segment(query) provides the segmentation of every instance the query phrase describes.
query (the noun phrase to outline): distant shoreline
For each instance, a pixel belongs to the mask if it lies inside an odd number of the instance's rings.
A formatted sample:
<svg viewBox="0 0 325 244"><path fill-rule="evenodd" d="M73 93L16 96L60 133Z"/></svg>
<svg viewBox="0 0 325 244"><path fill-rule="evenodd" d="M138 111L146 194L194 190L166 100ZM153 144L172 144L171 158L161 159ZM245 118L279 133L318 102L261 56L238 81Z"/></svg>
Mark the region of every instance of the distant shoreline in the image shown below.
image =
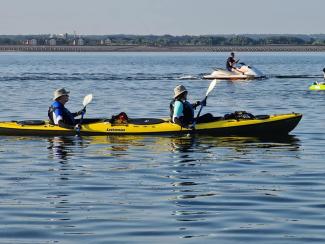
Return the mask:
<svg viewBox="0 0 325 244"><path fill-rule="evenodd" d="M318 46L310 45L276 45L254 46L176 46L162 47L150 46L128 45L121 45L99 46L38 46L16 45L0 45L0 52L228 52L232 51L239 52L325 52L325 45Z"/></svg>

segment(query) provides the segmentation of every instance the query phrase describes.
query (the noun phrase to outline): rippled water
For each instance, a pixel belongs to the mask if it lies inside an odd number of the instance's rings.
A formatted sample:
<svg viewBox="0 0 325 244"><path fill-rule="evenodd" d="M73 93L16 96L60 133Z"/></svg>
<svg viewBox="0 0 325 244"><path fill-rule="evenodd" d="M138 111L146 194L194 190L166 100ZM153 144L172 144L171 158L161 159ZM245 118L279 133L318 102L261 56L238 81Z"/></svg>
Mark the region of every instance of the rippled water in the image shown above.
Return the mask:
<svg viewBox="0 0 325 244"><path fill-rule="evenodd" d="M307 87L315 80L320 80L325 58L325 53L237 53L239 58L265 72L269 78L265 80L236 82L220 81L208 100L208 106L203 110L218 115L244 109L254 114L301 112L304 116L297 128L286 138L266 139L250 137L168 136L53 137L0 137L0 243L222 243L325 243L325 174L324 159L325 137L324 92L310 92ZM210 73L215 66L223 66L228 53L0 53L1 110L0 120L43 119L46 115L54 89L64 86L71 91L71 100L67 106L72 110L80 109L83 97L89 93L94 93L94 100L87 109L88 117L109 116L124 111L131 117L166 117L173 88L178 84L183 84L190 90L189 99L194 100L202 99L210 81L200 80L203 74Z"/></svg>

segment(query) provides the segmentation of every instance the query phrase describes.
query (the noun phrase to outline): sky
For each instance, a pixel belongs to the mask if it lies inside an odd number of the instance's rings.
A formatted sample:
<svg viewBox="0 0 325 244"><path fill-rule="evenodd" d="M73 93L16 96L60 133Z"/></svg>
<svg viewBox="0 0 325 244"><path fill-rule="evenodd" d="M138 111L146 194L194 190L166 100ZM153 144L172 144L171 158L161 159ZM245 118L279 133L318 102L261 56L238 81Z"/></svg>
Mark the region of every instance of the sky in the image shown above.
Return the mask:
<svg viewBox="0 0 325 244"><path fill-rule="evenodd" d="M228 1L214 0L0 0L0 35L30 34L51 34L76 33L80 35L110 35L115 34L162 35L166 34L175 35L198 35L221 34L325 34L325 0L232 0Z"/></svg>

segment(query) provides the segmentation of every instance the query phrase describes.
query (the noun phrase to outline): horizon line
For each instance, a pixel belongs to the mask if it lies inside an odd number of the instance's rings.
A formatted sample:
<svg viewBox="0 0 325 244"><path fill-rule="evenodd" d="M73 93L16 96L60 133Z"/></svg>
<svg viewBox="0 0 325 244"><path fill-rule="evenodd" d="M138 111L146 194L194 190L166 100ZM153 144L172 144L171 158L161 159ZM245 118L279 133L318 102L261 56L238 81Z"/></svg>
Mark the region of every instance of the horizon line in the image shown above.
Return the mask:
<svg viewBox="0 0 325 244"><path fill-rule="evenodd" d="M18 34L0 34L0 36L12 36L33 35L64 35L66 34L80 36L80 35L89 36L97 35L98 36L107 36L116 35L137 36L220 36L239 35L308 35L306 36L313 35L325 35L325 33L308 33L310 34L304 33L254 33L242 33L238 34L234 33L230 34L127 34L123 33L115 34L93 34L77 33L79 34L64 32L66 33L40 33Z"/></svg>

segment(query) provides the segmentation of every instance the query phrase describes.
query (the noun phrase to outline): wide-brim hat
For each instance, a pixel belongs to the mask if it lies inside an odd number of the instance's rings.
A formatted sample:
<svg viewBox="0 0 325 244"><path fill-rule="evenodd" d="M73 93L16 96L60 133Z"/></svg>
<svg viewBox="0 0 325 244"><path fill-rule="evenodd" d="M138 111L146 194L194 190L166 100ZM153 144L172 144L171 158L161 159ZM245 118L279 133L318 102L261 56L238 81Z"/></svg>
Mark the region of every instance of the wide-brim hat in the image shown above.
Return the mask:
<svg viewBox="0 0 325 244"><path fill-rule="evenodd" d="M174 90L174 98L178 97L179 96L185 92L187 92L186 88L184 87L186 86L180 85L179 85L175 87Z"/></svg>
<svg viewBox="0 0 325 244"><path fill-rule="evenodd" d="M70 91L68 91L64 88L61 88L54 91L54 96L53 100L55 100L60 97L64 95L69 95Z"/></svg>

